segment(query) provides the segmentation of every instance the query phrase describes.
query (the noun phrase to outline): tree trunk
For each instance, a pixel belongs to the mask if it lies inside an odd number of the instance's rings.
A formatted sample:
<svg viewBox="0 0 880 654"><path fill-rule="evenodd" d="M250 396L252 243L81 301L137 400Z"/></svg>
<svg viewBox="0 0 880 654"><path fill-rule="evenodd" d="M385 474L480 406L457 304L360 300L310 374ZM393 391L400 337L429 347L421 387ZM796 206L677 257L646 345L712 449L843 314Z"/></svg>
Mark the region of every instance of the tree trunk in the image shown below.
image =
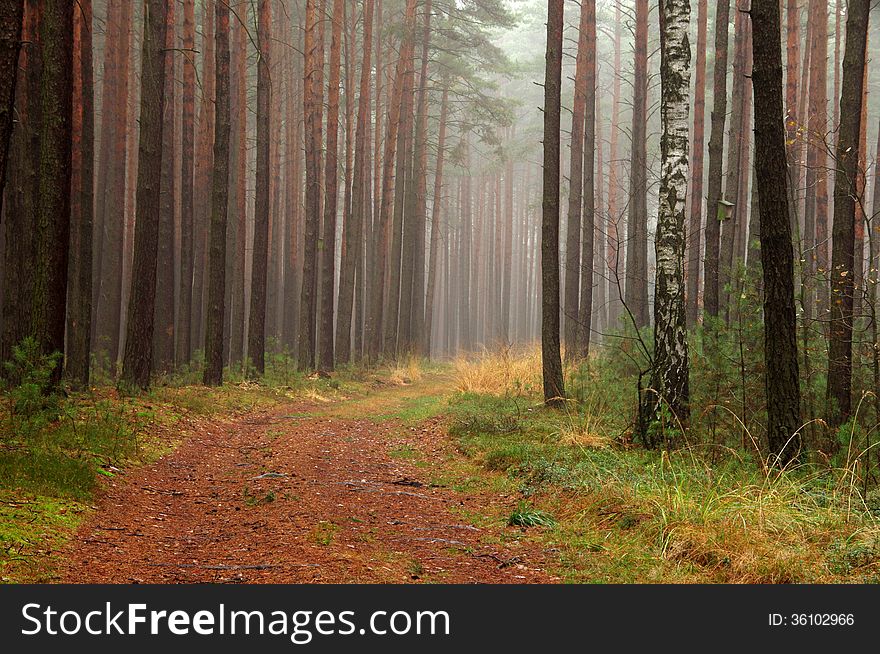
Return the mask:
<svg viewBox="0 0 880 654"><path fill-rule="evenodd" d="M636 0L635 47L635 61L633 91L632 144L631 150L630 171L629 207L627 225L627 244L625 302L633 318L636 328L640 329L650 324L648 304L647 263L647 99L648 80L647 76L648 0Z"/></svg>
<svg viewBox="0 0 880 654"><path fill-rule="evenodd" d="M705 118L706 55L708 11L707 0L698 0L697 35L695 74L694 123L690 164L692 172L691 176L692 182L690 191L687 272L687 321L689 325L697 325L699 314L701 245L703 228L703 167L705 144L704 140Z"/></svg>
<svg viewBox="0 0 880 654"><path fill-rule="evenodd" d="M586 98L585 109L583 181L583 193L582 254L580 270L575 272L580 276L580 301L577 342L578 356L584 360L588 359L593 326L594 258L594 243L596 228L595 175L596 125L596 88L597 78L596 55L596 17L595 0L582 0L582 26L586 31L586 59L585 64L586 72L584 82Z"/></svg>
<svg viewBox="0 0 880 654"><path fill-rule="evenodd" d="M24 10L24 0L12 0L0 6L0 196L5 186L7 160L11 135L13 130L15 94ZM91 25L87 35L91 40ZM85 6L82 14L86 13Z"/></svg>
<svg viewBox="0 0 880 654"><path fill-rule="evenodd" d="M438 141L438 148L435 166L433 199L431 223L431 236L429 248L429 264L425 306L425 343L423 349L426 356L431 356L432 334L434 319L434 308L437 278L438 252L440 246L441 212L443 204L443 170L445 154L448 113L448 103L449 90L444 82L440 111ZM502 316L509 315L509 299L507 310L502 309ZM506 323L504 340L508 340ZM447 252L450 245L447 241L444 247ZM504 298L509 295L505 293Z"/></svg>
<svg viewBox="0 0 880 654"><path fill-rule="evenodd" d="M181 234L179 300L178 318L175 332L176 336L175 360L178 365L184 365L190 361L192 354L192 341L191 336L193 304L194 260L194 241L196 237L194 218L194 168L195 94L195 29L194 8L195 0L184 0L184 16L182 40L183 58L183 71L181 149L181 197L180 216Z"/></svg>
<svg viewBox="0 0 880 654"><path fill-rule="evenodd" d="M122 309L122 279L126 175L129 168L126 133L128 122L128 85L133 3L120 0L111 0L111 22L105 50L104 75L100 138L101 150L98 162L95 210L96 247L95 252L94 325L93 350L106 353L106 363L111 373L115 375L119 352Z"/></svg>
<svg viewBox="0 0 880 654"><path fill-rule="evenodd" d="M166 13L171 0L149 0L145 4L144 31L141 76L142 88L141 95L136 218L132 279L127 322L122 381L128 385L145 389L149 386L151 372L157 276L157 263L160 211L163 128L163 118L165 106L166 42Z"/></svg>
<svg viewBox="0 0 880 654"><path fill-rule="evenodd" d="M321 281L322 285L319 336L319 347L318 368L323 371L332 371L334 367L334 323L336 230L338 203L338 171L339 95L343 14L343 0L333 0L332 34L330 51L328 101L326 157L325 174L325 194L323 236L321 247Z"/></svg>
<svg viewBox="0 0 880 654"><path fill-rule="evenodd" d="M208 246L211 211L214 131L216 71L214 18L216 13L213 0L206 0L204 7L204 26L202 44L203 58L201 85L202 96L200 106L198 134L198 155L195 165L194 251L193 264L193 307L191 333L192 350L196 350L204 347L205 322L207 293Z"/></svg>
<svg viewBox="0 0 880 654"><path fill-rule="evenodd" d="M20 63L24 84L18 86L15 110L18 124L13 135L11 158L15 163L9 167L10 187L6 195L3 211L5 240L4 255L3 331L0 340L0 361L7 361L12 355L14 346L31 333L33 287L35 276L37 210L40 136L41 46L39 28L40 5L34 0L29 0L25 6Z"/></svg>
<svg viewBox="0 0 880 654"><path fill-rule="evenodd" d="M426 0L423 10L424 16L422 36L421 66L415 126L413 162L413 177L411 193L411 217L407 218L412 224L411 251L406 256L412 256L412 276L404 278L408 301L408 310L402 315L408 324L407 337L404 347L405 351L421 352L424 341L425 301L425 236L427 204L428 110L428 73L429 53L431 42L431 26L432 0Z"/></svg>
<svg viewBox="0 0 880 654"><path fill-rule="evenodd" d="M723 159L724 132L727 108L727 61L729 14L730 6L729 0L719 0L717 7L715 33L715 57L713 91L713 108L711 114L711 131L708 149L709 159L707 190L707 207L705 236L706 240L704 266L704 311L708 316L717 317L719 309L719 275L720 241L722 209Z"/></svg>
<svg viewBox="0 0 880 654"><path fill-rule="evenodd" d="M726 217L721 226L721 250L719 266L719 291L720 313L729 325L733 288L735 284L738 267L740 262L736 256L736 234L740 224L744 219L746 208L740 205L739 200L741 156L748 135L744 133L742 127L743 117L747 112L745 97L748 18L738 7L734 19L734 54L732 78L731 109L728 137L727 168L725 179L724 197L730 206Z"/></svg>
<svg viewBox="0 0 880 654"><path fill-rule="evenodd" d="M70 253L69 261L66 377L75 387L88 388L90 372L90 350L92 295L92 237L94 205L94 131L93 46L93 13L91 0L80 0L79 9L74 9L75 39L73 120L75 128L73 153L75 180L71 187L72 199Z"/></svg>
<svg viewBox="0 0 880 654"><path fill-rule="evenodd" d="M762 181L758 186L758 203L760 214L760 235L764 288L765 377L768 413L768 439L770 450L781 465L797 456L800 444L796 431L800 426L800 402L794 285L793 249L790 218L784 118L780 6L778 0L752 0L751 8L755 129L755 152L756 176Z"/></svg>
<svg viewBox="0 0 880 654"><path fill-rule="evenodd" d="M371 70L373 21L375 0L366 0L364 15L364 37L358 106L357 127L355 138L355 154L353 174L351 219L344 224L344 245L340 267L340 283L337 314L335 355L340 364L348 364L351 360L352 311L355 294L355 283L358 258L358 254L363 248L363 231L366 205L370 202L365 186L365 180L370 171L365 169L368 125L371 103ZM354 329L360 329L356 321Z"/></svg>
<svg viewBox="0 0 880 654"><path fill-rule="evenodd" d="M223 377L223 325L225 309L226 253L226 229L227 225L230 124L230 85L229 6L224 2L217 1L215 5L216 16L215 33L216 44L215 87L216 95L214 121L215 133L213 153L213 165L210 225L208 247L208 277L205 342L205 366L202 383L211 386L221 386Z"/></svg>
<svg viewBox="0 0 880 654"><path fill-rule="evenodd" d="M622 310L623 290L620 267L620 256L621 248L619 223L622 214L618 208L619 192L619 172L618 151L621 84L621 46L623 21L622 16L621 3L615 4L612 106L610 129L607 216L607 265L609 281L608 314L609 326L614 329L618 328Z"/></svg>
<svg viewBox="0 0 880 654"><path fill-rule="evenodd" d="M566 245L564 295L564 325L565 357L568 362L576 359L580 314L579 310L581 257L581 226L584 178L583 173L585 148L584 139L584 125L588 93L587 84L587 23L588 13L587 2L582 2L580 9L579 30L574 85L574 98L572 111L570 175ZM593 157L593 153L590 149L588 156Z"/></svg>
<svg viewBox="0 0 880 654"><path fill-rule="evenodd" d="M869 0L851 0L848 5L839 115L840 121L836 159L832 237L831 291L830 301L831 315L827 388L829 422L834 429L847 421L851 413L853 312L854 282L855 222L862 107L869 10Z"/></svg>
<svg viewBox="0 0 880 654"><path fill-rule="evenodd" d="M270 0L260 0L258 6L258 35L259 57L257 73L257 153L253 253L247 357L257 375L263 375L265 367L266 306L269 250L270 187L270 112L273 89L270 77L271 64L272 16Z"/></svg>
<svg viewBox="0 0 880 654"><path fill-rule="evenodd" d="M64 336L66 320L66 303L70 220L71 184L71 122L73 79L73 0L44 0L39 24L42 52L42 71L39 96L40 106L39 191L37 199L36 252L32 310L32 332L43 354L64 353ZM49 381L53 384L61 379L62 359L58 358Z"/></svg>
<svg viewBox="0 0 880 654"><path fill-rule="evenodd" d="M167 13L165 33L164 107L161 154L160 208L159 219L153 343L153 370L162 375L172 370L174 359L174 244L176 170L175 161L176 140L175 135L175 105L176 87L174 57L176 51L175 24L175 9L176 1L167 2Z"/></svg>
<svg viewBox="0 0 880 654"><path fill-rule="evenodd" d="M542 255L542 350L544 399L547 405L561 407L564 403L565 394L560 349L559 262L560 126L561 103L560 99L564 11L563 0L548 0L547 44L546 57L544 111L544 140L541 256Z"/></svg>
<svg viewBox="0 0 880 654"><path fill-rule="evenodd" d="M303 371L314 370L316 361L315 340L316 336L319 251L318 245L321 215L321 162L322 138L324 49L323 44L323 0L306 0L306 15L304 61L304 97L306 181L304 249L298 351L298 367Z"/></svg>
<svg viewBox="0 0 880 654"><path fill-rule="evenodd" d="M665 0L659 10L661 57L661 172L657 231L655 240L656 264L656 287L654 309L654 353L650 386L640 391L641 399L637 436L646 447L653 448L669 442L666 429L673 433L688 428L690 415L689 396L689 368L685 302L684 269L686 205L688 180L690 57L688 34L690 8L688 0ZM663 425L664 419L672 420L670 425Z"/></svg>

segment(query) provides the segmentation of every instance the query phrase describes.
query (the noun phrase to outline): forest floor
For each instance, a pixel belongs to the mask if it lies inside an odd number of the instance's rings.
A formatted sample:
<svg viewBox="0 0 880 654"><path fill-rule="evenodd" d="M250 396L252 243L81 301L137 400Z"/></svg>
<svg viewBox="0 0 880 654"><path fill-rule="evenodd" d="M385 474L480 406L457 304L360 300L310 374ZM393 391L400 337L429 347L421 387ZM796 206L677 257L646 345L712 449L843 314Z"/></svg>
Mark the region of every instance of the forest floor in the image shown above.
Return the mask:
<svg viewBox="0 0 880 654"><path fill-rule="evenodd" d="M275 365L262 385L234 380L217 389L188 384L186 378L168 380L147 393L125 398L104 384L21 418L19 407L29 396L12 390L0 399L0 582L231 583L793 583L880 583L880 493L860 490L851 464L843 468L806 464L785 472L765 467L756 453L712 441L656 453L633 446L627 430L632 381L597 363L587 372L570 371L572 400L563 411L544 408L540 398L540 355L537 349L525 353L490 355L443 365L412 360L374 369L341 370L330 378L300 376L287 365Z"/></svg>
<svg viewBox="0 0 880 654"><path fill-rule="evenodd" d="M516 499L485 488L458 491L439 477L465 465L437 419L424 419L438 410L450 390L449 374L433 373L408 386L385 384L363 396L334 402L298 401L229 420L212 421L186 431L178 448L151 464L108 479L91 514L62 550L56 580L65 582L130 583L260 582L265 583L400 583L404 582L487 583L545 583L557 580L544 570L547 553L520 528L484 516L509 513Z"/></svg>

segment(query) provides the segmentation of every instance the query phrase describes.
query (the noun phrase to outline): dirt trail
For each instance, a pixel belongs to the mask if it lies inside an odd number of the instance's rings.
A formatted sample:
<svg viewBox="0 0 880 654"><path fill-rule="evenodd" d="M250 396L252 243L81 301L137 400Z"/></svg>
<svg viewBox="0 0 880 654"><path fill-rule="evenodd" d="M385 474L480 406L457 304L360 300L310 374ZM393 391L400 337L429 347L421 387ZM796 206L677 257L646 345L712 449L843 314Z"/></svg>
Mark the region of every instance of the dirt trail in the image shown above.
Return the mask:
<svg viewBox="0 0 880 654"><path fill-rule="evenodd" d="M548 583L556 580L542 570L545 556L540 547L527 539L500 537L513 528L469 524L467 518L498 502L510 504L511 499L484 493L469 494L431 485L429 476L447 464L450 443L436 421L405 429L399 421L364 418L377 406L384 410L418 398L417 392L386 388L374 402L346 401L332 407L301 404L281 407L271 412L211 426L186 436L179 448L155 463L108 483L95 512L67 546L61 572L63 581L101 583L402 583L407 582ZM398 452L419 454L401 457Z"/></svg>

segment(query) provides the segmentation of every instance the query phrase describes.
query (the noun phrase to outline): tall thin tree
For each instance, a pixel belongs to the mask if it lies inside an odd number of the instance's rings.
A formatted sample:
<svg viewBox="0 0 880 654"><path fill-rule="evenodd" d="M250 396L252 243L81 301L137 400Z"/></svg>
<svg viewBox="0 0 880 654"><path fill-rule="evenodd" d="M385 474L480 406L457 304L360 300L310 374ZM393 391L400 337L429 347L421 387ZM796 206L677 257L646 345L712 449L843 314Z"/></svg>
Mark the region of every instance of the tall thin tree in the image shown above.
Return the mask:
<svg viewBox="0 0 880 654"><path fill-rule="evenodd" d="M770 449L782 464L792 459L799 451L799 436L800 396L793 278L794 268L790 218L783 101L783 84L780 6L778 0L752 0L751 8L755 129L755 152L756 176L761 182L758 186L761 252L764 281L764 340L766 367L765 377L768 413L768 437Z"/></svg>
<svg viewBox="0 0 880 654"><path fill-rule="evenodd" d="M565 396L560 347L560 289L559 248L560 192L560 152L561 82L564 5L563 0L548 0L547 38L544 95L544 139L541 248L542 292L542 354L544 401L549 406L562 406Z"/></svg>
<svg viewBox="0 0 880 654"><path fill-rule="evenodd" d="M253 253L247 357L258 376L265 372L266 308L269 246L270 196L270 113L273 89L270 76L271 66L272 15L270 0L260 0L258 6L258 37L259 57L257 73L257 154Z"/></svg>
<svg viewBox="0 0 880 654"><path fill-rule="evenodd" d="M659 8L661 69L661 171L657 230L655 239L656 267L656 287L654 309L654 349L650 386L643 390L636 435L646 447L653 448L665 444L667 432L674 434L681 428L688 428L690 413L689 380L689 358L686 322L684 266L686 206L688 181L690 59L691 55L688 34L690 11L689 0L664 0ZM671 423L662 425L665 411Z"/></svg>
<svg viewBox="0 0 880 654"><path fill-rule="evenodd" d="M839 115L839 125L834 184L834 206L832 236L831 291L830 303L831 313L827 391L829 421L834 428L841 425L849 418L851 411L853 312L855 263L854 259L856 202L860 200L858 190L858 172L865 63L870 4L869 0L851 0L848 4Z"/></svg>
<svg viewBox="0 0 880 654"><path fill-rule="evenodd" d="M145 5L143 49L142 53L140 126L134 254L122 377L123 383L145 389L149 386L152 367L154 312L156 293L158 241L159 235L163 123L165 99L166 14L169 0L148 0Z"/></svg>
<svg viewBox="0 0 880 654"><path fill-rule="evenodd" d="M208 277L207 300L205 315L205 363L203 382L207 385L218 386L222 384L223 374L223 326L225 307L224 293L226 278L226 238L228 199L228 184L230 128L230 85L229 6L225 1L219 0L215 3L215 94L214 143L213 152L214 164L211 188L211 209L208 246Z"/></svg>

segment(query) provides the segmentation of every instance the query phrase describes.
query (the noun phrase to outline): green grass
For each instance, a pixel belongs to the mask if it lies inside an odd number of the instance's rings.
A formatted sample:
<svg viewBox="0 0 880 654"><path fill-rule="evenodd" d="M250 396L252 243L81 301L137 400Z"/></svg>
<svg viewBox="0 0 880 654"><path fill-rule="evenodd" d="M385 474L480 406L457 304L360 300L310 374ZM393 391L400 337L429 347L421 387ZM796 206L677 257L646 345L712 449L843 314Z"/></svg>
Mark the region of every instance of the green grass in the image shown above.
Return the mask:
<svg viewBox="0 0 880 654"><path fill-rule="evenodd" d="M507 483L521 499L511 514L498 507L494 520L526 529L526 537L537 539L559 554L555 572L568 582L880 582L880 526L871 507L878 503L872 494L865 503L841 471L806 466L782 473L765 471L752 456L731 450L721 456L707 448L690 448L666 453L650 452L608 439L602 447L588 447L564 440L562 426L582 417L542 408L529 398L460 393L449 400L448 429L458 447L488 479L500 479L499 490ZM463 471L459 482L444 477L445 484L469 486Z"/></svg>

